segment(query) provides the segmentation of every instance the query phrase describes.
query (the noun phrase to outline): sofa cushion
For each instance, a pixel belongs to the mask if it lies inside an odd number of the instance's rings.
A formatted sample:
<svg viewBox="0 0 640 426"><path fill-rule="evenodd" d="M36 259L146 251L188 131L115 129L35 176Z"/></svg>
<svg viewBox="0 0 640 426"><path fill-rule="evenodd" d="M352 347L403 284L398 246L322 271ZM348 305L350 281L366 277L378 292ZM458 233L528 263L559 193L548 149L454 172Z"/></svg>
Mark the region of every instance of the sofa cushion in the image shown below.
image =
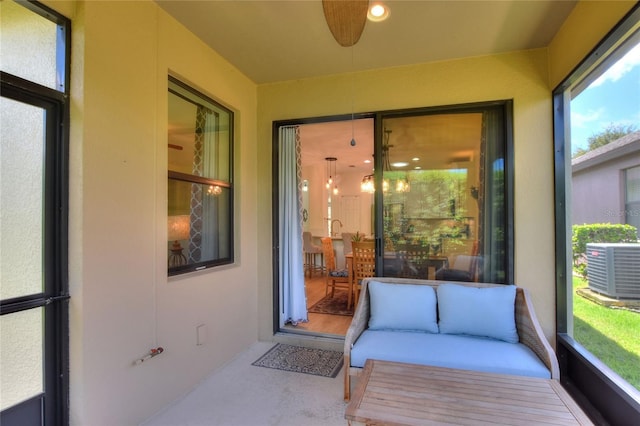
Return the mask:
<svg viewBox="0 0 640 426"><path fill-rule="evenodd" d="M482 288L468 287L449 283L439 285L437 292L438 303L440 332L450 334L464 334L476 336L489 337L516 344L519 340L515 322L515 306L516 286L508 285L497 287Z"/></svg>
<svg viewBox="0 0 640 426"><path fill-rule="evenodd" d="M343 269L339 270L333 270L329 271L329 276L332 277L348 277L348 270L346 269Z"/></svg>
<svg viewBox="0 0 640 426"><path fill-rule="evenodd" d="M375 281L369 281L368 286L370 297L370 316L368 324L370 330L407 330L438 333L436 302L436 294L432 287L424 285L387 284Z"/></svg>
<svg viewBox="0 0 640 426"><path fill-rule="evenodd" d="M366 359L376 359L484 372L546 378L551 378L550 372L540 359L524 344L515 344L493 339L462 335L440 334L378 330L365 330L355 343L351 351L350 365L354 367L363 367Z"/></svg>

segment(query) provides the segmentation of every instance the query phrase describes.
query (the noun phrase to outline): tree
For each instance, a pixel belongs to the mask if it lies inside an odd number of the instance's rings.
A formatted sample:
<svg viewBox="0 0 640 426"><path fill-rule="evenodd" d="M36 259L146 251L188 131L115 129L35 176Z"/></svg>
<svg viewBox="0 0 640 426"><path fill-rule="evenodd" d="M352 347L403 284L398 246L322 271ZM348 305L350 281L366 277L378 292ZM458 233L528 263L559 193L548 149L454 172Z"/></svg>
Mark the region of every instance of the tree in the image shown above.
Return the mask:
<svg viewBox="0 0 640 426"><path fill-rule="evenodd" d="M605 129L598 133L591 135L587 140L588 144L588 148L577 148L572 157L575 158L595 149L605 145L633 132L637 131L637 127L634 125L626 125L610 123Z"/></svg>

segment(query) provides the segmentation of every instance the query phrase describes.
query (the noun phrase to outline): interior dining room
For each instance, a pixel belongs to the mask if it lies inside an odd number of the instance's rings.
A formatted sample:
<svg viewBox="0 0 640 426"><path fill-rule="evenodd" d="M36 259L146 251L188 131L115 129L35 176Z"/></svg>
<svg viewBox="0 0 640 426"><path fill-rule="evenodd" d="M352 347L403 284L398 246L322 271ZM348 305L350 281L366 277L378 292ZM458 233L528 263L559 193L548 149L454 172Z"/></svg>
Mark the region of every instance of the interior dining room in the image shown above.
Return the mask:
<svg viewBox="0 0 640 426"><path fill-rule="evenodd" d="M362 189L363 179L374 174L374 123L370 117L351 120L340 120L298 125L301 150L301 180L303 247L300 257L304 272L304 284L309 321L285 325L286 330L328 336L344 336L350 324L355 306L355 293L348 297L350 285L353 279L353 273L349 273L351 257L351 244L353 239L373 239L373 193Z"/></svg>
<svg viewBox="0 0 640 426"><path fill-rule="evenodd" d="M461 111L436 110L386 119L379 135L380 143L376 151L374 120L364 117L298 125L301 171L299 192L302 212L298 215L303 235L302 252L298 257L303 265L307 315L307 321L290 321L283 326L284 330L324 336L343 336L349 326L357 298L359 277L352 247L356 243L375 240L376 201L381 205L384 253L380 266L386 276L471 281L479 281L486 274L494 274L496 279L504 279L506 273L495 263L483 262L482 253L486 251L480 244L501 244L483 237L480 221L499 216L489 208L483 210L482 203L500 210L500 200L487 200L504 187L502 167L505 153L501 145L506 138L496 130L502 119L501 107L494 105L477 105ZM376 182L376 152L378 153L381 181ZM492 147L487 144L489 137L498 141Z"/></svg>

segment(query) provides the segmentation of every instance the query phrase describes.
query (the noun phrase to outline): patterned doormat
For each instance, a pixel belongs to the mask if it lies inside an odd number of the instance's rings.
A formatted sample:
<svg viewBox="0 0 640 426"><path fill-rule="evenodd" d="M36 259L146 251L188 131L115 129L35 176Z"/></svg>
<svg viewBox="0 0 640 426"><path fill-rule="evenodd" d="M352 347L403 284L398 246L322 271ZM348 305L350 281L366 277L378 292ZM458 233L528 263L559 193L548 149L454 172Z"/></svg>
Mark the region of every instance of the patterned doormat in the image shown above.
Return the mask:
<svg viewBox="0 0 640 426"><path fill-rule="evenodd" d="M281 370L308 374L332 378L336 377L342 366L343 362L343 353L335 351L302 347L278 343L251 365Z"/></svg>
<svg viewBox="0 0 640 426"><path fill-rule="evenodd" d="M353 316L353 310L347 307L348 295L348 291L337 291L332 298L330 294L321 299L308 309L308 312L313 313L332 314L334 315Z"/></svg>

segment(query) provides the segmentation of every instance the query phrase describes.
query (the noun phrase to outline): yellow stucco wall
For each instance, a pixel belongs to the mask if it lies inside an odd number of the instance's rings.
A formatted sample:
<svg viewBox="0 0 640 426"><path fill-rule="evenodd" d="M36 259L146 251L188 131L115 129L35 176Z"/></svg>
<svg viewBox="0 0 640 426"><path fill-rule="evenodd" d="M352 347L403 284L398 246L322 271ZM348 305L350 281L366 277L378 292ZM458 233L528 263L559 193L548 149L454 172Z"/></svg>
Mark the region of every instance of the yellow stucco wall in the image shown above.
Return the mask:
<svg viewBox="0 0 640 426"><path fill-rule="evenodd" d="M548 47L550 67L549 71L551 88L555 88L593 49L603 38L624 16L638 1L621 1L617 0L599 1L588 0L579 2L552 41Z"/></svg>
<svg viewBox="0 0 640 426"><path fill-rule="evenodd" d="M49 2L72 19L70 214L70 393L71 423L79 425L113 425L138 424L197 385L202 379L257 340L256 236L256 85L150 1L121 2L95 1L74 3ZM236 112L236 141L236 265L167 279L167 77L170 72ZM138 366L133 362L160 345L165 353ZM205 345L196 346L196 325L205 324Z"/></svg>

